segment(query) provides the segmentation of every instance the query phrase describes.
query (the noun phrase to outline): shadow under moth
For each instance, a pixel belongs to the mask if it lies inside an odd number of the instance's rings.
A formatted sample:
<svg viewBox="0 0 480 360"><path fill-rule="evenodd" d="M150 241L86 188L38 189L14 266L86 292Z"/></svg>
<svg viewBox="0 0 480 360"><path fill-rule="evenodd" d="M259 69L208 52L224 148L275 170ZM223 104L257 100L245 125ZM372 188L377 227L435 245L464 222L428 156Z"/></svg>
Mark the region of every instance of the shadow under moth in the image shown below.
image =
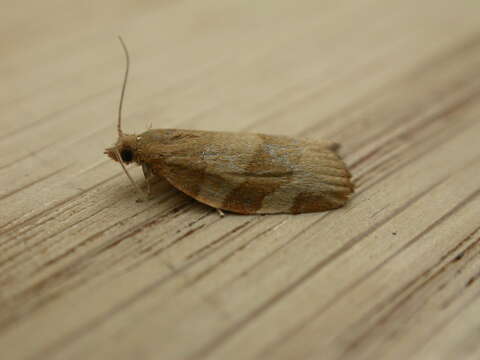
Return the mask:
<svg viewBox="0 0 480 360"><path fill-rule="evenodd" d="M121 125L122 106L129 70L129 54L123 40L119 38L126 56L126 68L120 100L117 125L118 137L116 144L104 151L110 158L120 163L127 176L138 191L143 192L130 175L126 167L129 163L136 163L142 166L146 182L147 192L150 196L150 183L155 176L163 177L174 187L200 202L217 209L221 215L223 210L243 214L301 213L323 211L338 208L344 205L354 190L349 171L337 153L340 144L327 141L317 141L281 136L247 133L240 133L171 129L151 129L138 135L123 133Z"/></svg>

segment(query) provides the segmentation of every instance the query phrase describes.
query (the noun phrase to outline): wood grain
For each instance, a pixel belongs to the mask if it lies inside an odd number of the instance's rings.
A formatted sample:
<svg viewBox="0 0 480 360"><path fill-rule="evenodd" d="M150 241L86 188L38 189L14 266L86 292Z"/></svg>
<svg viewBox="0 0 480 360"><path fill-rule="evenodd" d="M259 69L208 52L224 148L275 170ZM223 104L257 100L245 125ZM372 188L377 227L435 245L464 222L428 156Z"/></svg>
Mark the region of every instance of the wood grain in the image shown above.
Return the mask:
<svg viewBox="0 0 480 360"><path fill-rule="evenodd" d="M480 61L480 5L477 1L271 0L252 3L241 1L110 1L77 3L50 0L6 5L1 25L0 99L0 350L5 359L406 359L477 359L480 355ZM228 131L249 131L341 141L341 152L353 173L358 190L347 207L332 212L300 215L244 216L229 214L224 217L183 195L160 179L154 188L155 199L140 204L119 166L103 155L103 149L115 141L115 121L124 63L116 35L121 34L129 47L132 65L125 106L125 132L142 132L147 126ZM135 179L143 184L141 169L133 169Z"/></svg>

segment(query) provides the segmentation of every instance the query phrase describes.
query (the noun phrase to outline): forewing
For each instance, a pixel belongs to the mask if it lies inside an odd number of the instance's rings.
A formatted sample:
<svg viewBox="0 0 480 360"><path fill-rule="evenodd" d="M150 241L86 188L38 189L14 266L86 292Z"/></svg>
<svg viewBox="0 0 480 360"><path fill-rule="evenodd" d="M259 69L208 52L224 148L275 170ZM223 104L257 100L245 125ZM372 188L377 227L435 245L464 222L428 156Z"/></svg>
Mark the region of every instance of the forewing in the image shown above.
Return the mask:
<svg viewBox="0 0 480 360"><path fill-rule="evenodd" d="M265 213L297 213L328 210L342 206L347 200L353 189L350 179L350 175L344 164L332 148L334 143L313 142L294 138L256 134L243 134L186 131L175 136L177 141L163 142L161 149L154 151L162 155L149 162L154 172L164 177L175 187L201 202L213 207L244 214Z"/></svg>

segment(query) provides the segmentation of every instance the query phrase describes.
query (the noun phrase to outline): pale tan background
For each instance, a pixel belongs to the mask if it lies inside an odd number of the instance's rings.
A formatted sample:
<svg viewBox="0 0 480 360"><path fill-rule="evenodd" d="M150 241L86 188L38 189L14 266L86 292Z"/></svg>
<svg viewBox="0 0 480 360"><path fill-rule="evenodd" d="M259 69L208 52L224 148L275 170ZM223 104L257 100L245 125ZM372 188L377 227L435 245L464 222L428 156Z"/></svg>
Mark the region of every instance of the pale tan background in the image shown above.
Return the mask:
<svg viewBox="0 0 480 360"><path fill-rule="evenodd" d="M0 185L0 357L4 359L476 359L480 357L480 8L479 0L333 0L74 1L3 1L0 25ZM133 60L125 107L125 130L141 132L149 126L262 132L324 138L342 142L342 152L355 177L357 192L346 208L328 213L293 216L218 216L214 210L190 200L161 181L155 188L155 200L139 203L120 167L103 156L103 148L114 143L117 104L125 62L116 34L124 35ZM140 169L132 170L136 179L143 183Z"/></svg>

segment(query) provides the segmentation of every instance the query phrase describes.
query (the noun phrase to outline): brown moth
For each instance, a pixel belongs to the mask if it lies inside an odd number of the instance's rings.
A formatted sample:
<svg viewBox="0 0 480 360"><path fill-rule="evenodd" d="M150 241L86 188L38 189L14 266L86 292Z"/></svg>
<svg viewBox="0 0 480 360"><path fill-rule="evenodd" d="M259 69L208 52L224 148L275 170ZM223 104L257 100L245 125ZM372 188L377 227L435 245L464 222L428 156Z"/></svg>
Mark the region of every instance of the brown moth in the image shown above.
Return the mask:
<svg viewBox="0 0 480 360"><path fill-rule="evenodd" d="M338 143L259 134L170 129L152 129L138 135L123 133L121 126L122 105L129 69L129 55L123 40L119 38L125 53L127 65L120 100L117 125L118 139L114 146L106 149L105 153L114 160L119 162L132 183L140 191L126 169L125 164L136 163L142 166L149 195L151 181L156 176L163 177L174 187L200 202L219 210L225 210L241 214L301 213L323 211L338 208L344 205L354 190L349 171L337 153L339 147Z"/></svg>

